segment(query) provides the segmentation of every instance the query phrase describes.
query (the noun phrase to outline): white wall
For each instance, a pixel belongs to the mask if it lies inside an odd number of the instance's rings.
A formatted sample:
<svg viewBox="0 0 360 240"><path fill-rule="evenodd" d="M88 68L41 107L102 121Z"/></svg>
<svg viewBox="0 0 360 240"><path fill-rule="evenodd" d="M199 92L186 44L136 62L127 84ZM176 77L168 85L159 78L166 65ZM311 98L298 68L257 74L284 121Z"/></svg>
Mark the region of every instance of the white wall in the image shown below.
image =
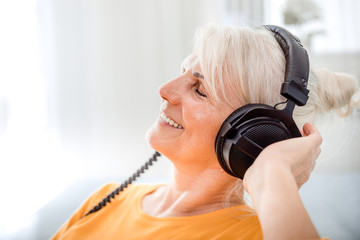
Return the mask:
<svg viewBox="0 0 360 240"><path fill-rule="evenodd" d="M54 59L55 70L53 74L52 90L55 94L51 96L54 104L49 108L59 112L53 121L58 124L61 137L65 149L76 155L86 170L96 175L106 173L112 175L127 174L147 158L151 152L144 140L145 131L152 123L158 114L160 99L157 92L158 86L173 77L179 72L180 64L184 57L191 53L193 32L197 26L203 24L203 18L207 18L206 14L213 16L213 20L219 21L219 8L202 8L202 1L140 1L54 1L52 9L54 13L54 26L56 37L56 59ZM123 164L129 160L133 164Z"/></svg>

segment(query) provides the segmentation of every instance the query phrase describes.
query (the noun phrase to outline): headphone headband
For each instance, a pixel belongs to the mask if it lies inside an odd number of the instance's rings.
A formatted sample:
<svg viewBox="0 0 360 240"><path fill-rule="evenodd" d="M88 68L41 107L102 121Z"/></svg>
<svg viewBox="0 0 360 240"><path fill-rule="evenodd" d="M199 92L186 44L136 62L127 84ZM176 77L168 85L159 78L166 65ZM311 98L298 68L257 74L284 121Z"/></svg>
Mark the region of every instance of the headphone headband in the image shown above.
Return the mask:
<svg viewBox="0 0 360 240"><path fill-rule="evenodd" d="M309 91L306 87L308 82L309 72L309 60L307 52L303 47L299 39L295 36L285 29L278 26L270 25L263 26L270 31L274 33L274 36L285 54L286 64L285 78L284 82L281 87L281 95L292 101L297 105L301 106L305 105L308 99L308 95Z"/></svg>

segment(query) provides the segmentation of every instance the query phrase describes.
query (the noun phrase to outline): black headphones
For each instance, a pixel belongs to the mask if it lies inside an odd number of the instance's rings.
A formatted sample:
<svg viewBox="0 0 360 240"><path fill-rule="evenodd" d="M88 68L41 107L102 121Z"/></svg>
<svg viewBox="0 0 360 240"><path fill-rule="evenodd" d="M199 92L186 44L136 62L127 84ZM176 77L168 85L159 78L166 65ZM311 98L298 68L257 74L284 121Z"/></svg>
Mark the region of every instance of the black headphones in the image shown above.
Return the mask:
<svg viewBox="0 0 360 240"><path fill-rule="evenodd" d="M292 117L292 115L295 105L302 106L306 104L308 97L309 90L306 88L309 74L309 60L307 52L303 47L299 39L284 28L271 25L265 25L264 27L273 33L277 41L285 54L286 64L285 80L281 87L281 95L287 98L286 105L283 110L277 110L273 107L263 104L250 104L242 106L229 115L223 123L217 135L215 143L215 149L219 163L224 170L231 175L243 179L245 172L252 164L263 149L273 143L287 139L297 137L302 137Z"/></svg>

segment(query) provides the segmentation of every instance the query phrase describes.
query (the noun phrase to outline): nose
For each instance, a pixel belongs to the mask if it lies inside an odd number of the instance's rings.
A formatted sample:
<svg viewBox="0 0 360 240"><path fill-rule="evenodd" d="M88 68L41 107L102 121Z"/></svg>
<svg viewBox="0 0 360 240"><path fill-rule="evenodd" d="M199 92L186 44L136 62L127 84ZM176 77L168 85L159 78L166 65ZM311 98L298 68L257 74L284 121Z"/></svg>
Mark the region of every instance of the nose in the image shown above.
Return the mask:
<svg viewBox="0 0 360 240"><path fill-rule="evenodd" d="M162 98L163 99L169 102L174 105L176 105L180 103L181 101L181 79L180 75L179 77L169 81L159 87L159 93Z"/></svg>

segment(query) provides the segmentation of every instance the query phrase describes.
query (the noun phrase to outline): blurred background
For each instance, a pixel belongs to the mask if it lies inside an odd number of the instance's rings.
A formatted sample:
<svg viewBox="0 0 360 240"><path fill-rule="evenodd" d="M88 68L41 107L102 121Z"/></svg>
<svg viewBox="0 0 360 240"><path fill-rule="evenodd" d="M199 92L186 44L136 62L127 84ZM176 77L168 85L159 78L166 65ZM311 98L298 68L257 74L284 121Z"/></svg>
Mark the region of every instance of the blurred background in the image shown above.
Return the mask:
<svg viewBox="0 0 360 240"><path fill-rule="evenodd" d="M323 67L356 75L360 80L360 1L352 0L127 0L0 0L0 207L0 239L48 239L92 191L110 181L123 181L152 155L153 151L144 140L144 134L158 115L160 99L157 92L158 86L179 74L181 61L191 53L193 35L196 28L210 22L225 25L244 25L275 24L285 26L300 37L309 51L313 67ZM304 185L300 192L306 206L320 234L335 239L360 239L360 125L359 118L345 121L321 121L319 127L324 137L323 151L310 181ZM138 182L164 182L170 177L172 165L162 157Z"/></svg>

